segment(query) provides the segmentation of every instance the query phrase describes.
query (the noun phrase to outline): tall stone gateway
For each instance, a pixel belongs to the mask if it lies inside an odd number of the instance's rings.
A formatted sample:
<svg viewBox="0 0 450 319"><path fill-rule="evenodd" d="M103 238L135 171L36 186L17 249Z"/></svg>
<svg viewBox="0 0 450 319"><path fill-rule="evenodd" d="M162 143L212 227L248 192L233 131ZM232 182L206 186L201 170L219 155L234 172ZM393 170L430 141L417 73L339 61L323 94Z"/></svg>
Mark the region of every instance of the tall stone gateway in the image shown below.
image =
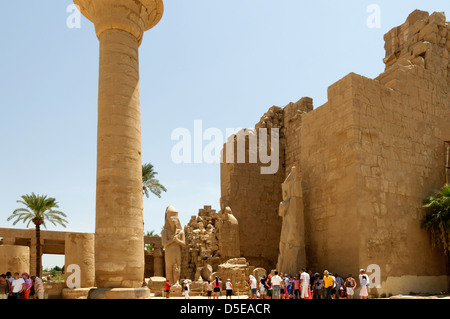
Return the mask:
<svg viewBox="0 0 450 319"><path fill-rule="evenodd" d="M145 31L151 29L160 21L163 11L163 0L74 0L83 15L93 23L100 43L99 90L98 107L97 176L95 246L95 276L98 289L91 294L89 298L133 298L146 297L149 290L141 289L144 276L144 252L141 148L140 100L139 79L139 64L138 51Z"/></svg>

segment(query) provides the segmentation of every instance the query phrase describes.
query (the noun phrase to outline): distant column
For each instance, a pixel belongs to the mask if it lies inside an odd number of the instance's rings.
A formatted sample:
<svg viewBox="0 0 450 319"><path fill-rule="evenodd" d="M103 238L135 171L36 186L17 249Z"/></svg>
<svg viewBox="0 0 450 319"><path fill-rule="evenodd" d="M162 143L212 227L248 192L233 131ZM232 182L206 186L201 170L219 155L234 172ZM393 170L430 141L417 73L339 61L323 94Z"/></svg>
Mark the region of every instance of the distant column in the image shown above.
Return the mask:
<svg viewBox="0 0 450 319"><path fill-rule="evenodd" d="M30 273L30 248L27 246L5 245L0 245L0 265L1 273L7 273L8 271L12 273L12 275L17 271L20 275L25 272ZM32 272L30 275L35 275Z"/></svg>
<svg viewBox="0 0 450 319"><path fill-rule="evenodd" d="M67 233L65 237L65 276L66 288L67 286L67 278L73 274L67 268L71 265L77 265L74 267L79 267L80 283L79 281L80 286L77 288L89 288L95 286L95 265L94 242L94 234L84 233Z"/></svg>

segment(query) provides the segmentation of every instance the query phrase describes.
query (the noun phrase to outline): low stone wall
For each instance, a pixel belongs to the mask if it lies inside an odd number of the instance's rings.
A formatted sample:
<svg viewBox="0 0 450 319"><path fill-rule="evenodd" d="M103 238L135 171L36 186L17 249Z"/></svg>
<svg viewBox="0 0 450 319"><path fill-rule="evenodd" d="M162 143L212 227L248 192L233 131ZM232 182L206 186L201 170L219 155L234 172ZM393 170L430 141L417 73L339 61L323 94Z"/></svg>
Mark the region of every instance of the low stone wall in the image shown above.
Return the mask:
<svg viewBox="0 0 450 319"><path fill-rule="evenodd" d="M372 288L370 292L371 296L376 297L388 297L397 295L424 294L442 294L450 292L450 276L443 275L439 276L422 276L404 275L406 276L394 277L388 277L387 280L383 281L380 288Z"/></svg>
<svg viewBox="0 0 450 319"><path fill-rule="evenodd" d="M65 287L65 283L63 282L59 282L57 283L44 283L44 293L45 299L61 299L63 298L63 294L62 292Z"/></svg>

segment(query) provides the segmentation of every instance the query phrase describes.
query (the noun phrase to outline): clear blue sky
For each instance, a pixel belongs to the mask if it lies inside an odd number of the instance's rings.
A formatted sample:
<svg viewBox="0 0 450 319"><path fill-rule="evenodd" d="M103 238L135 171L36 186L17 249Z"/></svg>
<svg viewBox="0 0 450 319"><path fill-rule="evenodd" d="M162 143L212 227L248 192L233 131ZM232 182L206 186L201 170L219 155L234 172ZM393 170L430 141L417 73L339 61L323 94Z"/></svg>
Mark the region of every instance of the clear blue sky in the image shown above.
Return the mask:
<svg viewBox="0 0 450 319"><path fill-rule="evenodd" d="M305 96L313 97L315 108L327 101L327 87L351 72L373 78L383 71L384 44L383 35L392 28L403 23L412 10L445 11L449 21L450 5L449 0L401 1L332 0L328 1L271 0L165 0L165 13L160 23L145 34L140 51L143 162L151 162L159 173L158 178L169 190L159 199L155 196L144 200L145 230L161 231L166 206L171 205L178 209L183 226L204 204L219 209L220 187L219 164L174 164L171 158L171 149L177 143L170 139L173 129L183 127L192 131L194 120L203 120L203 128L252 128L271 105L284 106ZM33 192L55 197L68 217L70 231L95 232L95 200L97 99L98 77L98 44L93 25L83 17L79 28L68 28L66 21L70 14L66 12L71 0L19 1L0 1L1 20L0 81L0 227L25 228L21 222L15 226L5 220L16 207L21 195ZM369 28L367 7L374 3L380 7L380 28ZM44 256L44 266L62 265L61 259ZM65 230L50 226L48 230Z"/></svg>

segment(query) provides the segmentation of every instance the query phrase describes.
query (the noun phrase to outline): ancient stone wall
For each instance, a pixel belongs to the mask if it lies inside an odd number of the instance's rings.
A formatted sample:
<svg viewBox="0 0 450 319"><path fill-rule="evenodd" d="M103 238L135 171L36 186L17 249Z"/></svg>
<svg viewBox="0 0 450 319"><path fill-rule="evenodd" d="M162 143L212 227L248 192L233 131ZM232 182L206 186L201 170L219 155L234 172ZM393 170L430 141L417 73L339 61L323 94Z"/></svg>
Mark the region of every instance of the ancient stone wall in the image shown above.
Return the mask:
<svg viewBox="0 0 450 319"><path fill-rule="evenodd" d="M356 262L358 250L358 245L353 236L347 236L347 227L352 226L356 217L356 200L355 161L356 157L354 147L352 113L351 82L352 74L331 86L328 91L328 103L303 116L301 132L301 158L303 198L306 236L305 241L308 267L318 271L331 268L333 272L348 272ZM346 255L342 255L341 249L345 247ZM358 231L354 224L354 232Z"/></svg>
<svg viewBox="0 0 450 319"><path fill-rule="evenodd" d="M273 267L276 263L278 252L278 244L281 228L281 219L278 215L278 207L281 197L281 184L284 178L284 169L279 169L276 174L266 175L261 174L259 163L238 163L221 163L221 173L222 199L230 206L240 225L240 246L241 256L245 256L251 264L260 267L269 268Z"/></svg>
<svg viewBox="0 0 450 319"><path fill-rule="evenodd" d="M282 109L273 108L265 114L256 128L268 122L280 126L280 171L272 176L261 176L258 171L260 164L224 163L221 168L222 198L228 202L239 221L241 238L241 256L246 257L252 265L273 268L272 252L279 249L269 246L280 233L280 222L275 214L282 199L280 191L284 179L293 167L299 167L303 201L306 257L306 266L316 271L327 269L339 274L358 273L359 269L375 264L380 267L381 287L371 291L376 294L420 292L438 292L449 287L445 278L445 259L439 252L432 249L428 233L420 227L424 212L421 207L422 201L445 183L445 142L450 141L449 55L450 49L450 27L443 13L429 13L416 10L408 18L404 24L393 29L385 35L386 47L386 70L374 80L352 73L330 86L326 103L312 111L312 100L305 98ZM405 284L406 278L413 278L415 284ZM282 120L274 120L281 112L284 116ZM272 227L263 227L267 221Z"/></svg>
<svg viewBox="0 0 450 319"><path fill-rule="evenodd" d="M383 287L373 292L388 293L396 286L391 283L405 275L415 275L417 284L413 291L418 292L425 287L423 277L445 275L445 262L438 252L432 250L428 235L420 226L423 215L421 207L422 200L444 184L445 141L450 140L450 100L448 94L448 25L443 14L435 13L429 17L427 12L414 11L405 24L390 31L386 36L386 71L374 80L351 74L331 86L328 91L328 103L304 116L301 138L304 198L307 234L307 254L312 268L330 268L339 273L354 272L371 264L380 265L382 282L390 282L388 289ZM440 287L434 286L437 291L448 284L443 280Z"/></svg>
<svg viewBox="0 0 450 319"><path fill-rule="evenodd" d="M241 256L246 257L250 264L270 270L275 268L278 257L279 241L281 230L281 219L279 215L279 204L282 200L281 185L293 166L299 166L300 154L299 140L302 116L313 109L312 99L304 98L295 103L291 103L284 108L272 106L261 118L255 126L255 130L245 130L230 137L224 147L224 160L221 166L221 189L222 199L225 204L230 206L240 225L240 246ZM249 139L255 135L259 142L260 134L259 128L267 129L269 134L272 128L279 128L279 167L275 174L261 174L261 167L268 166L259 161L259 156L256 163L251 162L251 155L259 152L259 148L255 150L249 149ZM239 134L249 134L245 146L246 157L244 163L240 163L237 156L239 149L238 138ZM227 157L227 149L231 144L234 151L234 157L231 162ZM270 135L267 141L270 142Z"/></svg>
<svg viewBox="0 0 450 319"><path fill-rule="evenodd" d="M374 81L360 77L355 85L355 109L359 110L359 115L355 120L356 125L361 127L361 134L369 134L374 140L375 147L367 147L361 139L356 146L360 168L358 184L360 192L358 212L362 218L364 213L372 216L374 224L361 246L360 262L368 264L372 261L377 261L383 271L382 280L386 282L394 280L406 275L418 276L416 290L421 288L419 282L432 282L424 276L437 276L445 274L445 261L440 252L431 249L428 234L419 227L423 217L422 201L445 183L445 142L450 140L449 52L450 48L450 26L446 21L445 14L436 12L430 15L426 12L417 10L410 15L405 23L386 34L386 71ZM377 163L371 163L366 160L377 155ZM445 279L440 285L446 286ZM387 291L382 288L380 292Z"/></svg>
<svg viewBox="0 0 450 319"><path fill-rule="evenodd" d="M283 114L284 118L282 131L285 142L284 152L285 158L284 169L285 167L285 178L290 174L291 170L294 166L299 170L301 170L300 164L301 146L300 140L302 119L303 115L313 110L313 100L308 97L304 97L297 102L288 104L283 110Z"/></svg>

